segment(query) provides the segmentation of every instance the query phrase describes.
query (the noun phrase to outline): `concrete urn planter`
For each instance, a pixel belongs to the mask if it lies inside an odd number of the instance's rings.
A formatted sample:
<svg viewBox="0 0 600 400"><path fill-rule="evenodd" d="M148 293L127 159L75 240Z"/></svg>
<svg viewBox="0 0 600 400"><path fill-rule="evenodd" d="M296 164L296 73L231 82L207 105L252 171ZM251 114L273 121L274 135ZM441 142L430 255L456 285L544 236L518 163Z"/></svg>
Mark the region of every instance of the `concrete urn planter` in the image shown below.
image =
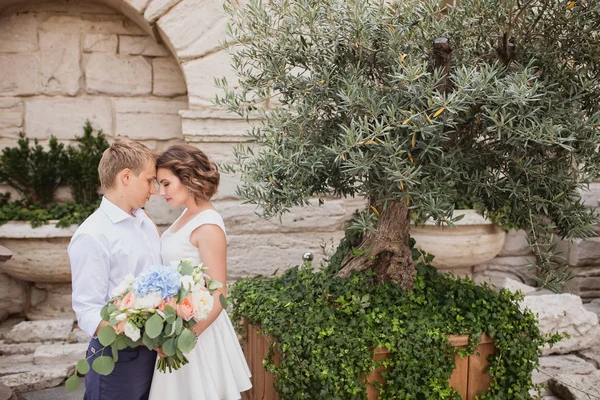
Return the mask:
<svg viewBox="0 0 600 400"><path fill-rule="evenodd" d="M452 270L459 275L471 275L472 266L491 260L502 250L505 240L506 232L490 221L483 217L474 210L454 210L454 216L464 215L463 219L457 222L455 227L439 227L432 221L428 221L422 226L411 226L410 235L415 239L417 247L436 256L432 264L437 268L444 271Z"/></svg>
<svg viewBox="0 0 600 400"><path fill-rule="evenodd" d="M71 275L67 247L72 236L77 228L77 224L66 228L57 228L55 222L32 229L29 222L12 221L0 226L0 244L12 250L14 256L8 261L0 264L0 272L9 276L15 280L29 285L29 307L26 313L27 317L33 320L63 318L74 318L74 314L71 308Z"/></svg>

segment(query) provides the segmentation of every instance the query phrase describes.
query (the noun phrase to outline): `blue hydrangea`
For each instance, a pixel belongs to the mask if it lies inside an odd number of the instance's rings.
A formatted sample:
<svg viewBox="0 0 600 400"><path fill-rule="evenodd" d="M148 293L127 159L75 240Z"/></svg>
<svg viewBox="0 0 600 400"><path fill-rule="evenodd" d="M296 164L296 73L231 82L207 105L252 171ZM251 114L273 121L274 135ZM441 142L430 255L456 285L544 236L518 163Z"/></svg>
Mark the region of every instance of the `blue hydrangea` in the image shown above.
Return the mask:
<svg viewBox="0 0 600 400"><path fill-rule="evenodd" d="M180 280L181 276L175 268L160 265L154 267L138 276L133 284L133 288L135 291L137 296L145 296L149 292L154 291L159 292L162 298L166 299L175 295L178 293L180 286Z"/></svg>

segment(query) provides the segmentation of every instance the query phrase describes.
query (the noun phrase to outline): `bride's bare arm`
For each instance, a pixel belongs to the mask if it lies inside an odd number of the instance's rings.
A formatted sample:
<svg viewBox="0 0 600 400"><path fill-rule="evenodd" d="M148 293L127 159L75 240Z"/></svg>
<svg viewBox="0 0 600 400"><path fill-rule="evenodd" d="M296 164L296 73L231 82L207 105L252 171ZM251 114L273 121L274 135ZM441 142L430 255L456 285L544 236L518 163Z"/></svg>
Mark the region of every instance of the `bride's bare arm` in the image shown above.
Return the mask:
<svg viewBox="0 0 600 400"><path fill-rule="evenodd" d="M214 302L213 310L207 319L197 322L192 328L198 336L217 318L223 309L219 298L220 294L226 295L226 287L227 269L226 260L227 256L226 241L226 237L222 229L216 225L206 224L199 227L193 231L190 237L190 242L198 249L200 257L204 265L209 268L205 271L211 278L220 282L224 285L221 288L213 292Z"/></svg>

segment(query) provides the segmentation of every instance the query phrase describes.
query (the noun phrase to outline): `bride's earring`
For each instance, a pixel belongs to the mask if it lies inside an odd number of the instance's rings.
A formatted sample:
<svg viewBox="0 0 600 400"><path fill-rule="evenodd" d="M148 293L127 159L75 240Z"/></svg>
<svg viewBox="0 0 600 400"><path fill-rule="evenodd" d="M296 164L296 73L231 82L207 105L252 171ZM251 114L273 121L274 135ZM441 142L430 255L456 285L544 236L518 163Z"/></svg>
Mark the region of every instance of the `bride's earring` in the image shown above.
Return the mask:
<svg viewBox="0 0 600 400"><path fill-rule="evenodd" d="M191 198L192 195L192 193L191 189L188 188L188 194Z"/></svg>

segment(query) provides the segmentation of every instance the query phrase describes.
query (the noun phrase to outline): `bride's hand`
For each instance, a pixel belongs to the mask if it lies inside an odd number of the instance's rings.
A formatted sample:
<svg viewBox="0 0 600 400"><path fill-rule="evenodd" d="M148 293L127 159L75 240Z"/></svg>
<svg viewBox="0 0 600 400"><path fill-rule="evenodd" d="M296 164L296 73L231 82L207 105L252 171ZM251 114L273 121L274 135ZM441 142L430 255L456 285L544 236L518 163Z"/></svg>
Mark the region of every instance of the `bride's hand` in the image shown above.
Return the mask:
<svg viewBox="0 0 600 400"><path fill-rule="evenodd" d="M158 347L155 349L159 356L159 357L163 358L167 358L167 355L163 352L162 347Z"/></svg>

